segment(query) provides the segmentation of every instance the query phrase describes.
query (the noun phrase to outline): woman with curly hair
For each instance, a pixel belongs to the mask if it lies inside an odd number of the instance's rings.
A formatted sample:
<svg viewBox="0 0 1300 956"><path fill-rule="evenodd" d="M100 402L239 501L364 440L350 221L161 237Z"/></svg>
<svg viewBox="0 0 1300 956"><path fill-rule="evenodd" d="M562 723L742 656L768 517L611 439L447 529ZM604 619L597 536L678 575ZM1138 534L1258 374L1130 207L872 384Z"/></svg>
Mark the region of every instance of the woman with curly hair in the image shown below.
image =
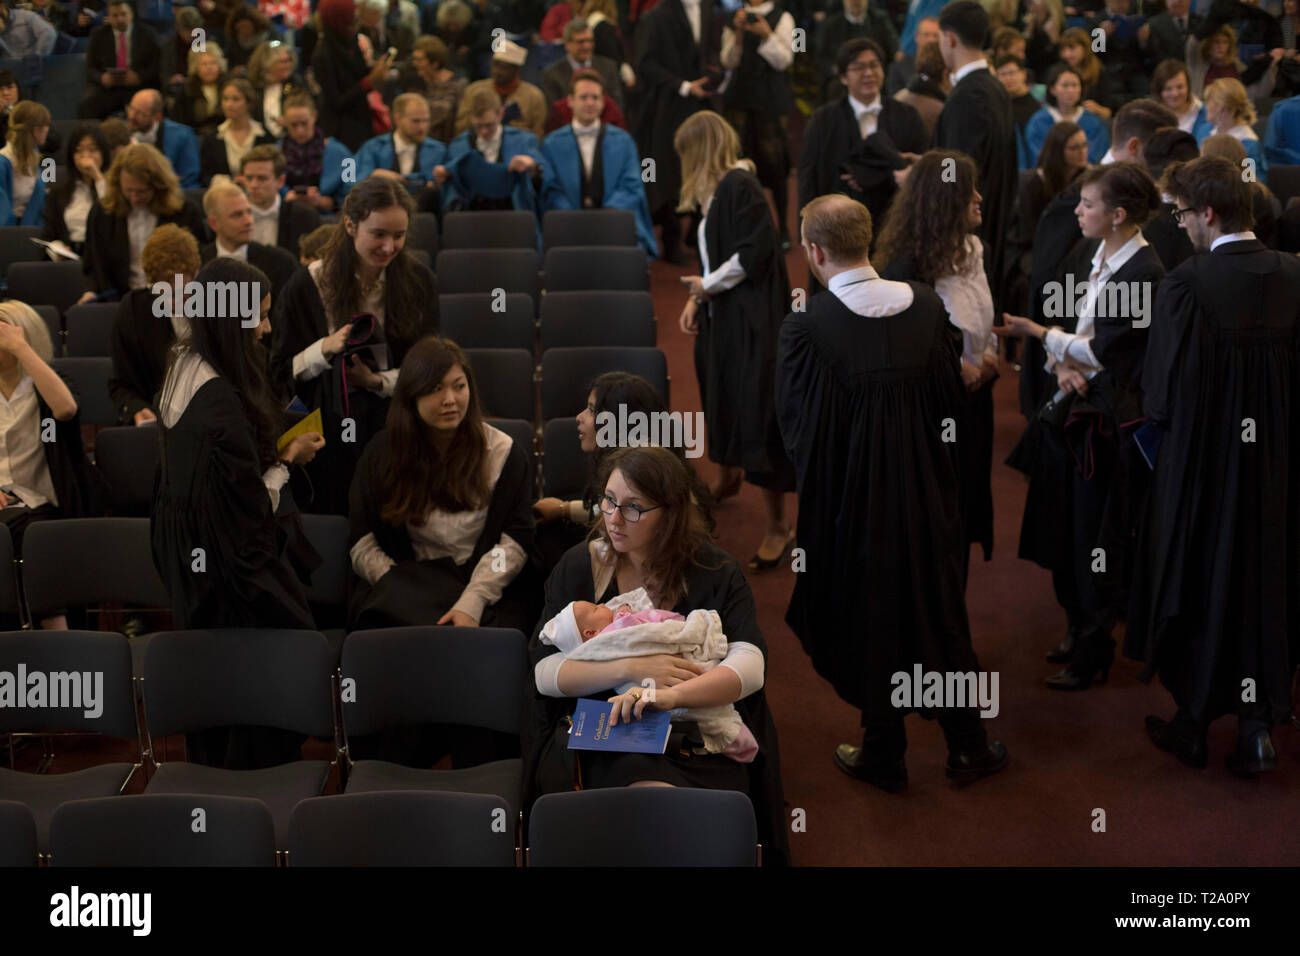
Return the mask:
<svg viewBox="0 0 1300 956"><path fill-rule="evenodd" d="M254 6L239 4L232 9L226 24L226 50L230 69L241 75L246 75L249 62L257 48L268 41L278 38L278 33L268 18Z"/></svg>
<svg viewBox="0 0 1300 956"><path fill-rule="evenodd" d="M227 63L221 47L213 42L207 42L203 51L193 51L189 54L187 75L182 90L175 103L176 120L192 128L198 138L213 133L224 119L220 99L221 89L227 75Z"/></svg>
<svg viewBox="0 0 1300 956"><path fill-rule="evenodd" d="M273 137L278 138L284 135L285 131L280 121L283 113L284 98L295 90L306 90L306 83L298 71L299 60L297 51L290 45L279 40L272 40L258 47L249 61L249 80L253 86L255 93L252 115Z"/></svg>
<svg viewBox="0 0 1300 956"><path fill-rule="evenodd" d="M993 428L992 384L997 375L997 341L991 330L994 323L993 299L983 264L983 245L975 234L983 222L976 164L965 154L949 150L930 150L916 162L887 213L875 254L883 278L895 281L920 281L932 286L943 301L961 338L961 376L968 398L957 426L961 489L961 511L967 543L981 543L986 561L992 558L992 524L991 471ZM969 563L969 547L963 549L963 580Z"/></svg>

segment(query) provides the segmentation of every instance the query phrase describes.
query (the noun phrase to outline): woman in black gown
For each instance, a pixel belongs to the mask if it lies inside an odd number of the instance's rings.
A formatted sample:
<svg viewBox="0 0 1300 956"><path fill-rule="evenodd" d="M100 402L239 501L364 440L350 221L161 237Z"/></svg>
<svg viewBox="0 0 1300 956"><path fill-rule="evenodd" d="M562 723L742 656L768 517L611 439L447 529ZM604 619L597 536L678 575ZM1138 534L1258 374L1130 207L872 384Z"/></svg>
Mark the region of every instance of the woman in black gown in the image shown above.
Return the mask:
<svg viewBox="0 0 1300 956"><path fill-rule="evenodd" d="M1041 340L1047 354L1047 368L1055 374L1058 390L1031 421L1008 462L1030 477L1018 555L1052 571L1056 597L1068 616L1068 636L1047 658L1067 665L1046 683L1055 690L1084 690L1096 679L1105 680L1114 655L1113 624L1126 613L1138 506L1149 475L1131 433L1142 418L1141 374L1156 288L1165 272L1158 255L1141 234L1141 225L1162 208L1160 194L1145 168L1128 162L1091 169L1081 180L1081 200L1075 211L1084 237L1068 255L1059 280L1044 287L1043 315L1060 323L1049 328L1025 318L1003 314L1007 325L994 331Z"/></svg>
<svg viewBox="0 0 1300 956"><path fill-rule="evenodd" d="M740 142L734 129L717 113L702 110L679 126L673 142L682 164L681 207L700 208L699 247L704 275L682 277L691 295L678 321L683 332L696 335L695 365L708 432L709 457L722 467L718 484L710 489L716 502L738 493L742 479L762 488L767 520L766 534L749 566L752 571L776 567L795 536L785 522L785 494L794 490L794 473L782 443L773 399L778 331L790 305L788 275L766 197L749 161L740 159Z"/></svg>

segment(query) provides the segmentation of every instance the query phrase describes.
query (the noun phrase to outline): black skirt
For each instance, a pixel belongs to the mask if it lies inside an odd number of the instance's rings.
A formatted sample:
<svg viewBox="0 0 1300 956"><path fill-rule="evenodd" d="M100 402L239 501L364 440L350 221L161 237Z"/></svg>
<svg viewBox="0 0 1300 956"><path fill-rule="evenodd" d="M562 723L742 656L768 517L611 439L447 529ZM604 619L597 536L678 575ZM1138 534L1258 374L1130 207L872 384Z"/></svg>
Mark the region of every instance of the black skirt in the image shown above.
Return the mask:
<svg viewBox="0 0 1300 956"><path fill-rule="evenodd" d="M433 625L458 602L473 572L472 561L457 566L451 558L399 562L374 585L359 584L353 595L352 630L407 626ZM484 609L479 626L513 628L530 633L536 614L530 614L528 601L519 592L535 579L525 568L507 587L498 601Z"/></svg>
<svg viewBox="0 0 1300 956"><path fill-rule="evenodd" d="M692 748L701 746L698 729L693 722L675 722L664 755L584 751L580 753L581 779L584 790L623 787L637 782L657 781L679 787L736 791L749 794L747 766L720 754L695 755Z"/></svg>

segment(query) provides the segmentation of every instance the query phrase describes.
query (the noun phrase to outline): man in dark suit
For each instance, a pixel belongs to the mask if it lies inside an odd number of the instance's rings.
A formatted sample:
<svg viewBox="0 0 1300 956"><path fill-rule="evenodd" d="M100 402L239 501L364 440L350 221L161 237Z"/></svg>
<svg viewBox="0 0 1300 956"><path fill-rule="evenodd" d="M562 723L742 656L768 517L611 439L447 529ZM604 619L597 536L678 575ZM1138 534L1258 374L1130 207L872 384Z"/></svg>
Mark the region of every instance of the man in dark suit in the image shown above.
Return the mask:
<svg viewBox="0 0 1300 956"><path fill-rule="evenodd" d="M652 217L662 228L662 257L675 264L682 262L680 223L676 212L681 184L680 163L672 143L677 128L696 111L706 109L720 73L717 63L719 45L714 29L712 6L697 0L663 0L639 20L636 32L636 70L643 99L634 131L640 155L655 159L655 175L645 184Z"/></svg>
<svg viewBox="0 0 1300 956"><path fill-rule="evenodd" d="M299 264L298 257L281 248L251 241L254 220L248 196L233 182L223 182L210 188L205 195L203 205L209 226L215 234L215 242L202 245L199 250L202 261L206 263L219 256L230 256L244 260L262 270L272 282L271 294L274 301Z"/></svg>
<svg viewBox="0 0 1300 956"><path fill-rule="evenodd" d="M887 69L886 87L887 95L892 96L907 88L911 80L916 74L916 54L909 55L904 52L902 56L896 57ZM928 43L939 43L940 39L939 23L937 17L925 17L918 22L915 33L914 46L917 51Z"/></svg>
<svg viewBox="0 0 1300 956"><path fill-rule="evenodd" d="M1147 50L1151 62L1157 64L1166 59L1185 61L1187 39L1199 29L1203 19L1200 15L1190 12L1190 0L1168 0L1165 11L1149 19L1138 32L1139 43Z"/></svg>
<svg viewBox="0 0 1300 956"><path fill-rule="evenodd" d="M975 161L979 174L979 190L983 197L983 223L980 234L985 249L984 264L996 306L1001 301L1007 241L1017 190L1017 152L1014 117L1009 94L989 68L981 48L988 31L989 16L976 0L952 0L940 13L941 51L953 85L935 129L934 147L962 151Z"/></svg>
<svg viewBox="0 0 1300 956"><path fill-rule="evenodd" d="M80 117L90 119L104 119L114 112L124 109L134 94L142 89L159 87L159 69L160 51L151 29L146 26L137 27L133 24L134 14L130 0L112 0L108 6L107 21L91 33L86 54L88 90L80 106Z"/></svg>
<svg viewBox="0 0 1300 956"><path fill-rule="evenodd" d="M563 31L565 56L542 71L542 90L547 100L548 108L569 96L571 76L579 69L594 69L600 75L605 88L605 97L613 100L621 110L623 103L623 91L618 64L609 57L594 54L594 32L583 18L575 18L566 24Z"/></svg>
<svg viewBox="0 0 1300 956"><path fill-rule="evenodd" d="M816 42L816 61L818 72L818 88L824 102L837 98L842 90L832 69L837 51L849 40L863 37L873 39L883 51L882 67L888 69L898 49L898 34L882 3L865 0L843 0L843 11L827 15L818 27Z"/></svg>
<svg viewBox="0 0 1300 956"><path fill-rule="evenodd" d="M277 246L297 256L299 252L299 238L315 230L321 223L319 212L309 204L297 202L283 202L281 195L286 183L284 154L275 145L255 146L243 159L237 181L245 190L249 198L253 220L252 241L260 244Z"/></svg>

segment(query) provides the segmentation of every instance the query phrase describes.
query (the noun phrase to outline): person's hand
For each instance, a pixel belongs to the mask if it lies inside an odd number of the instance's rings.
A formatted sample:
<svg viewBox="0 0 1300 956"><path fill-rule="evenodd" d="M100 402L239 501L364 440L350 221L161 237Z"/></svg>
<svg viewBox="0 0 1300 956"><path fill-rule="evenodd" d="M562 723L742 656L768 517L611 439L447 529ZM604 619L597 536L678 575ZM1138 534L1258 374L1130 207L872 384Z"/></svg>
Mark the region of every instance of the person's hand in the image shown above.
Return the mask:
<svg viewBox="0 0 1300 956"><path fill-rule="evenodd" d="M378 373L370 369L361 359L359 355L353 355L346 369L347 382L354 387L375 391L383 386L383 379Z"/></svg>
<svg viewBox="0 0 1300 956"><path fill-rule="evenodd" d="M83 175L89 175L97 181L102 178L100 155L97 150L94 154L76 154L74 160L77 171Z"/></svg>
<svg viewBox="0 0 1300 956"><path fill-rule="evenodd" d="M692 297L686 303L679 318L679 327L683 333L692 335L697 334L699 330L698 315L698 303Z"/></svg>
<svg viewBox="0 0 1300 956"><path fill-rule="evenodd" d="M648 688L635 688L624 694L609 698L608 702L612 705L608 727L616 726L620 720L625 723L640 719L647 708L656 711L665 711L674 709L678 704L679 693L672 689L656 687L652 690Z"/></svg>
<svg viewBox="0 0 1300 956"><path fill-rule="evenodd" d="M168 85L173 86L183 85L186 76L178 73L173 75L169 78Z"/></svg>
<svg viewBox="0 0 1300 956"><path fill-rule="evenodd" d="M738 31L744 30L746 21L746 8L743 6L736 10L731 23L732 27Z"/></svg>
<svg viewBox="0 0 1300 956"><path fill-rule="evenodd" d="M341 327L322 340L322 355L328 359L340 353L345 346L346 340L349 336L353 324L350 323Z"/></svg>
<svg viewBox="0 0 1300 956"><path fill-rule="evenodd" d="M770 36L773 32L765 17L760 15L757 20L751 22L747 20L744 25L744 29L748 32L755 33L763 40Z"/></svg>
<svg viewBox="0 0 1300 956"><path fill-rule="evenodd" d="M710 96L710 92L705 88L709 81L709 77L702 77L689 83L689 94L695 98L706 99Z"/></svg>
<svg viewBox="0 0 1300 956"><path fill-rule="evenodd" d="M964 387L969 391L974 391L981 385L981 369L963 358L961 360L961 376Z"/></svg>
<svg viewBox="0 0 1300 956"><path fill-rule="evenodd" d="M87 27L93 20L93 16L88 13L84 10L79 11L77 19L77 25L82 28ZM210 4L212 0L207 0Z"/></svg>
<svg viewBox="0 0 1300 956"><path fill-rule="evenodd" d="M1075 392L1084 397L1088 390L1088 381L1082 373L1073 367L1059 363L1056 367L1056 375L1059 389L1067 394Z"/></svg>
<svg viewBox="0 0 1300 956"><path fill-rule="evenodd" d="M452 609L445 613L436 623L440 625L448 624L452 626L461 627L477 627L479 622L462 612Z"/></svg>
<svg viewBox="0 0 1300 956"><path fill-rule="evenodd" d="M198 6L200 10L205 13L210 13L215 9L216 5L215 0L199 0Z"/></svg>
<svg viewBox="0 0 1300 956"><path fill-rule="evenodd" d="M859 193L863 192L863 189L853 176L847 173L842 173L840 176L841 180L847 184L853 191Z"/></svg>
<svg viewBox="0 0 1300 956"><path fill-rule="evenodd" d="M281 457L290 463L301 466L309 463L326 443L324 438L319 432L309 432L297 436L289 443Z"/></svg>
<svg viewBox="0 0 1300 956"><path fill-rule="evenodd" d="M386 77L389 69L391 65L391 61L386 51L383 55L377 57L367 77L372 87L376 87L382 83Z"/></svg>
<svg viewBox="0 0 1300 956"><path fill-rule="evenodd" d="M140 76L134 69L128 69L124 76L124 85L131 86L140 86Z"/></svg>
<svg viewBox="0 0 1300 956"><path fill-rule="evenodd" d="M544 497L533 504L533 511L537 522L541 524L550 523L562 519L565 513L565 503L557 497Z"/></svg>
<svg viewBox="0 0 1300 956"><path fill-rule="evenodd" d="M1004 324L1000 326L994 326L992 330L996 335L1020 338L1042 338L1045 330L1041 325L1025 317L1012 315L1004 312L1002 316Z"/></svg>
<svg viewBox="0 0 1300 956"><path fill-rule="evenodd" d="M515 173L525 172L530 173L538 166L537 162L532 157L521 154L512 157L508 165L508 171Z"/></svg>
<svg viewBox="0 0 1300 956"><path fill-rule="evenodd" d="M704 288L703 283L703 277L693 275L681 277L680 282L687 287L687 290L692 299L698 299L707 298L708 294Z"/></svg>
<svg viewBox="0 0 1300 956"><path fill-rule="evenodd" d="M93 291L87 291L80 296L76 304L81 304L89 302L96 297L96 293Z"/></svg>
<svg viewBox="0 0 1300 956"><path fill-rule="evenodd" d="M143 408L134 414L133 419L133 424L137 426L155 423L157 418L153 411L148 408Z"/></svg>
<svg viewBox="0 0 1300 956"><path fill-rule="evenodd" d="M1084 109L1101 119L1105 120L1110 118L1112 111L1093 100L1089 99L1083 102Z"/></svg>
<svg viewBox="0 0 1300 956"><path fill-rule="evenodd" d="M434 180L440 185L446 182L450 177L449 171L442 165L436 165L432 172Z"/></svg>
<svg viewBox="0 0 1300 956"><path fill-rule="evenodd" d="M1108 35L1108 36L1113 34L1117 28L1116 23L1112 20L1107 20L1099 24L1104 33Z"/></svg>
<svg viewBox="0 0 1300 956"><path fill-rule="evenodd" d="M632 663L633 676L629 676L629 680L640 682L649 677L658 689L671 687L694 678L704 672L701 667L681 657L667 654L660 654L636 658Z"/></svg>
<svg viewBox="0 0 1300 956"><path fill-rule="evenodd" d="M20 355L25 350L30 348L23 330L18 326L6 322L0 324L0 350L16 355Z"/></svg>
<svg viewBox="0 0 1300 956"><path fill-rule="evenodd" d="M893 177L897 186L901 188L909 175L911 170L911 166L908 166L901 169L892 170Z"/></svg>
<svg viewBox="0 0 1300 956"><path fill-rule="evenodd" d="M1282 48L1275 48L1267 52L1274 64L1278 63L1285 55L1285 50Z"/></svg>
<svg viewBox="0 0 1300 956"><path fill-rule="evenodd" d="M998 361L996 357L985 353L982 359L980 384L981 386L994 379L998 373Z"/></svg>
<svg viewBox="0 0 1300 956"><path fill-rule="evenodd" d="M116 78L112 73L105 71L101 76L100 81L102 86L107 87L111 87L115 85Z"/></svg>

